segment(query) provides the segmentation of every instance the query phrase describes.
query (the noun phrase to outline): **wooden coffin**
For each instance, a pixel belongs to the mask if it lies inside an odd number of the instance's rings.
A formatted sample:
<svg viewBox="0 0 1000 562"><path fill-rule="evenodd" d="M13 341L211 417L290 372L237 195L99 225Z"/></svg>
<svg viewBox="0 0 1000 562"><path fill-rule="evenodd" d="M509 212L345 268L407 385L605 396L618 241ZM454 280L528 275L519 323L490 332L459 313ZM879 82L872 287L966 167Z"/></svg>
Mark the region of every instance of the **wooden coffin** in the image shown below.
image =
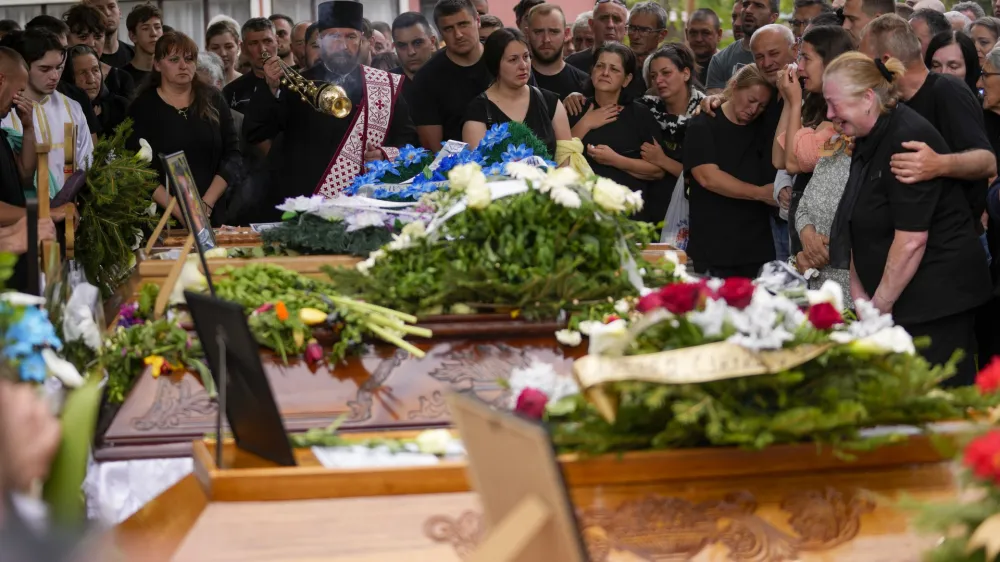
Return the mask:
<svg viewBox="0 0 1000 562"><path fill-rule="evenodd" d="M261 245L261 237L259 233L254 231L249 227L224 227L214 229L217 246L222 247L244 247ZM189 233L187 229L164 229L159 241L154 246L154 250L179 248L183 246Z"/></svg>
<svg viewBox="0 0 1000 562"><path fill-rule="evenodd" d="M431 340L410 340L428 354L420 360L390 345L374 344L363 354L331 369L324 365L313 371L302 361L292 359L287 366L268 352L262 352L262 360L287 429L292 432L327 426L343 414L348 414L343 430L442 427L451 422L444 398L446 389L471 394L492 403L509 399L500 381L508 377L513 368L529 366L534 359L550 363L568 374L573 359L585 353L585 347L567 348L557 343L553 333L561 327L560 323L513 320L504 315L441 316L422 324L436 334ZM189 373L155 379L147 373L142 374L120 408L106 414L99 426L99 438L94 454L97 461L185 456L191 455L191 441L215 431L216 404L209 400L198 377Z"/></svg>
<svg viewBox="0 0 1000 562"><path fill-rule="evenodd" d="M922 537L909 531L909 515L895 504L902 495L928 501L954 497L958 489L953 464L942 457L925 437L913 437L909 442L860 455L853 461L844 461L811 445L780 446L757 452L726 448L654 451L588 458L569 455L559 457L592 561L711 561L770 562L789 561L916 562L937 537ZM297 451L300 467L280 468L227 446L227 457L236 467L218 471L205 444L195 444L195 472L121 524L115 531L115 542L127 554L142 554L142 560L211 561L225 560L424 561L461 561L472 552L485 534L475 493L469 492L460 461L441 466L350 471L321 469L307 450Z"/></svg>

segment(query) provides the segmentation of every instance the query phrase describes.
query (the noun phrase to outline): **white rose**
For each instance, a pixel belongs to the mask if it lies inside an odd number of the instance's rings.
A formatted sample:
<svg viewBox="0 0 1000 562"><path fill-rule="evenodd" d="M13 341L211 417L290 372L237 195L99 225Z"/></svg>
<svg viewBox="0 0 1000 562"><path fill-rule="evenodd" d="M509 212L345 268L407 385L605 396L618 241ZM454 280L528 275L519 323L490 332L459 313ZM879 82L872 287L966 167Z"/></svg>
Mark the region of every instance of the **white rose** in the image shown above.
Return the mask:
<svg viewBox="0 0 1000 562"><path fill-rule="evenodd" d="M426 430L417 435L415 442L420 452L426 454L431 454L440 456L446 453L451 443L454 439L450 431L446 429L435 429L433 430Z"/></svg>
<svg viewBox="0 0 1000 562"><path fill-rule="evenodd" d="M858 352L879 354L886 353L896 353L915 354L916 352L912 338L904 328L900 326L894 326L892 327L883 329L874 334L856 341L851 344L851 349Z"/></svg>
<svg viewBox="0 0 1000 562"><path fill-rule="evenodd" d="M480 173L480 179L472 181L466 189L466 199L468 207L472 209L484 209L489 206L492 200L492 194L484 179Z"/></svg>
<svg viewBox="0 0 1000 562"><path fill-rule="evenodd" d="M571 168L567 167L550 169L544 178L535 187L540 191L544 193L557 188L566 188L579 182L579 174Z"/></svg>
<svg viewBox="0 0 1000 562"><path fill-rule="evenodd" d="M622 212L626 210L627 194L628 190L622 186L611 180L606 178L598 178L594 185L592 194L594 202L605 210L616 212Z"/></svg>
<svg viewBox="0 0 1000 562"><path fill-rule="evenodd" d="M598 327L603 324L599 321L591 320L582 321L578 324L578 328L580 332L584 335L590 335L593 329Z"/></svg>
<svg viewBox="0 0 1000 562"><path fill-rule="evenodd" d="M569 208L579 208L582 202L578 194L571 188L563 186L557 186L552 188L549 194L551 199L561 206Z"/></svg>
<svg viewBox="0 0 1000 562"><path fill-rule="evenodd" d="M506 165L506 171L508 175L516 179L522 179L533 183L542 182L545 178L545 173L540 169L527 163L519 162L508 162Z"/></svg>
<svg viewBox="0 0 1000 562"><path fill-rule="evenodd" d="M614 307L615 310L618 314L623 315L627 314L631 309L631 305L626 300L622 299L615 302Z"/></svg>
<svg viewBox="0 0 1000 562"><path fill-rule="evenodd" d="M156 216L157 212L157 204L155 201L150 204L152 205L146 209L146 213L150 216Z"/></svg>
<svg viewBox="0 0 1000 562"><path fill-rule="evenodd" d="M467 163L455 167L449 171L448 175L449 183L449 188L454 191L462 191L468 188L470 184L479 178L486 180L478 163Z"/></svg>
<svg viewBox="0 0 1000 562"><path fill-rule="evenodd" d="M836 310L841 311L844 309L844 303L843 290L840 284L831 280L826 280L818 290L811 290L807 291L807 299L810 306L822 303L829 303L833 305Z"/></svg>
<svg viewBox="0 0 1000 562"><path fill-rule="evenodd" d="M146 140L140 138L139 142L140 146L140 149L137 153L137 157L144 162L151 163L153 158L153 152L152 148Z"/></svg>
<svg viewBox="0 0 1000 562"><path fill-rule="evenodd" d="M205 251L205 258L228 258L228 251L226 248L218 247Z"/></svg>
<svg viewBox="0 0 1000 562"><path fill-rule="evenodd" d="M418 220L407 224L402 229L400 233L414 239L423 238L426 234L426 226L423 222Z"/></svg>
<svg viewBox="0 0 1000 562"><path fill-rule="evenodd" d="M629 210L634 213L642 210L644 203L641 190L639 191L626 190L626 204Z"/></svg>
<svg viewBox="0 0 1000 562"><path fill-rule="evenodd" d="M581 344L582 340L581 332L565 329L555 332L555 336L558 342L569 347L575 347Z"/></svg>
<svg viewBox="0 0 1000 562"><path fill-rule="evenodd" d="M626 321L619 319L606 324L602 324L592 327L589 336L589 343L588 354L618 356L622 355L630 342L631 338L628 331Z"/></svg>

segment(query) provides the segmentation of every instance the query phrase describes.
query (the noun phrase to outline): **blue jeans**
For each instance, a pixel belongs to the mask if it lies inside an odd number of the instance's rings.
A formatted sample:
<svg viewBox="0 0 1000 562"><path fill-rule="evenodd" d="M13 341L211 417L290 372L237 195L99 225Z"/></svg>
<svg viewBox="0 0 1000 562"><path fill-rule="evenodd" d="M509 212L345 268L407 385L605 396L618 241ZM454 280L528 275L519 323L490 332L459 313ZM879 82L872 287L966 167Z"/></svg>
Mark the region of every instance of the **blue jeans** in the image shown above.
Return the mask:
<svg viewBox="0 0 1000 562"><path fill-rule="evenodd" d="M772 216L770 219L775 250L776 260L783 261L787 261L790 256L790 243L788 222Z"/></svg>

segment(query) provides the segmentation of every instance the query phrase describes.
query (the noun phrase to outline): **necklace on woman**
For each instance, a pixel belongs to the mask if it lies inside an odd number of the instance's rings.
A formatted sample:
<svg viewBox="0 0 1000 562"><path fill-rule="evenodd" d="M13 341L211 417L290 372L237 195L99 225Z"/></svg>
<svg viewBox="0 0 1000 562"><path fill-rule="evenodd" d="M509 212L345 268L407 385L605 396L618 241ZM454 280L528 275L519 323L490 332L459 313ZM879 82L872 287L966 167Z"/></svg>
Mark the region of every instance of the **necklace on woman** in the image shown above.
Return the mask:
<svg viewBox="0 0 1000 562"><path fill-rule="evenodd" d="M188 108L186 107L182 108L176 109L177 113L181 116L186 120L188 117Z"/></svg>

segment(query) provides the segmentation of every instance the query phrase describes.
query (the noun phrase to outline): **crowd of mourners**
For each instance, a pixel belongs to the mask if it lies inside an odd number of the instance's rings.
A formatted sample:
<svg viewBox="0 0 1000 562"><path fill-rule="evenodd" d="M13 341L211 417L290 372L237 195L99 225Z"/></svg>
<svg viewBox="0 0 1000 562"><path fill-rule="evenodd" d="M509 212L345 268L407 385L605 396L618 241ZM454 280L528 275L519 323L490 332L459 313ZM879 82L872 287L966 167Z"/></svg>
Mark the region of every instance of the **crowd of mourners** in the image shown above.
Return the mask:
<svg viewBox="0 0 1000 562"><path fill-rule="evenodd" d="M554 156L557 142L580 139L584 156L594 172L642 193L646 204L636 219L665 224L664 239L684 245L696 273L754 278L766 262L785 260L817 286L831 279L853 300L866 299L917 336L931 336L927 357L944 362L955 349L967 350L957 380L968 381L976 363L1000 352L1000 330L993 290L1000 266L1000 202L1000 182L994 188L1000 132L1000 21L973 2L961 2L948 12L940 1L847 0L836 6L821 0L795 0L792 16L781 21L778 0L736 0L730 13L733 42L719 50L725 32L719 14L703 8L689 14L681 36L671 35L668 14L657 2L642 2L628 9L623 0L597 0L592 11L569 18L558 4L523 0L515 7L516 27L504 27L485 0L438 0L432 18L406 11L390 23L364 20L354 55L360 64L400 76L385 144L414 144L435 151L449 138L475 147L492 124L518 120L532 129ZM58 17L38 16L24 25L0 21L0 136L0 225L17 225L24 213L25 188L37 182L35 144L50 144L50 192L59 192L69 167L84 168L96 142L128 117L134 123L129 147L144 139L157 155L184 151L213 225L277 220L274 205L289 196L312 194L330 158L313 150L320 142L276 118L274 68L264 61L270 56L305 74L336 62L323 56L326 25L275 15L239 23L221 15L207 25L202 52L190 37L170 28L155 4L143 4L122 15L115 0L84 0ZM369 146L363 160L385 158L390 152ZM169 195L162 185L153 197L165 208ZM74 163L59 157L66 146L73 146ZM73 138L65 138L63 123L74 123ZM124 24L131 44L119 40Z"/></svg>

